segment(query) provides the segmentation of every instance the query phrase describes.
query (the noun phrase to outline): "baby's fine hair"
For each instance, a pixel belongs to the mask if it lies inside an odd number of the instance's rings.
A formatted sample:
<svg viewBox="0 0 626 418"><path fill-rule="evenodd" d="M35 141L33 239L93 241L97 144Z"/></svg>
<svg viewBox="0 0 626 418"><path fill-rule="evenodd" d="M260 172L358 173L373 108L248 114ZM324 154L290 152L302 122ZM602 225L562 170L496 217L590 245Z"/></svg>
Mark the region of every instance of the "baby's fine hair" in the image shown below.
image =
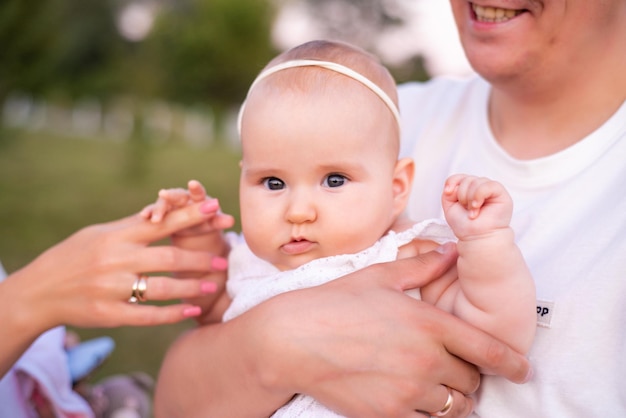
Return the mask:
<svg viewBox="0 0 626 418"><path fill-rule="evenodd" d="M373 82L385 92L397 107L398 99L396 84L394 78L376 56L359 47L341 41L323 40L313 40L290 49L282 53L273 59L265 66L264 70L286 61L301 60L313 60L334 62L349 68L359 73ZM316 77L340 77L342 75L328 71L310 72Z"/></svg>

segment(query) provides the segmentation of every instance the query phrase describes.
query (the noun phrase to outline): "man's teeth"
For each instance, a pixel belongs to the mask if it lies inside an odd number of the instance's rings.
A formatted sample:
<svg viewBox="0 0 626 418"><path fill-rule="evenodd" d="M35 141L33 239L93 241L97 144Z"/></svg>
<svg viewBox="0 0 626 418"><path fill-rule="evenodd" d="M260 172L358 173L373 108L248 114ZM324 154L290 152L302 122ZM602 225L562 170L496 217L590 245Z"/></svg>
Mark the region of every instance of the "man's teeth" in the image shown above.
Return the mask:
<svg viewBox="0 0 626 418"><path fill-rule="evenodd" d="M506 9L490 7L485 7L473 4L472 7L478 21L483 22L488 22L492 23L497 22L503 22L508 20L516 16L522 12L519 10Z"/></svg>

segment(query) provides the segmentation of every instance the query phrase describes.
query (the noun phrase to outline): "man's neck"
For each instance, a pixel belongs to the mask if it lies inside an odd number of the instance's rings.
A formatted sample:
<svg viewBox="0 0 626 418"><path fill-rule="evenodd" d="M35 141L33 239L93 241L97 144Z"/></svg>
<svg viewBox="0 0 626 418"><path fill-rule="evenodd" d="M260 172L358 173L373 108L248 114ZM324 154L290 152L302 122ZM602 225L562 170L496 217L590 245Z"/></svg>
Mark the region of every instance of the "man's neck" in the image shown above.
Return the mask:
<svg viewBox="0 0 626 418"><path fill-rule="evenodd" d="M494 83L489 105L489 118L492 131L499 144L512 156L519 159L532 159L547 156L562 150L580 141L600 127L616 112L626 99L626 60L622 59L620 63L603 66L596 64L587 72L578 69L556 76L552 80L547 78L539 79L535 78L527 83L512 82Z"/></svg>

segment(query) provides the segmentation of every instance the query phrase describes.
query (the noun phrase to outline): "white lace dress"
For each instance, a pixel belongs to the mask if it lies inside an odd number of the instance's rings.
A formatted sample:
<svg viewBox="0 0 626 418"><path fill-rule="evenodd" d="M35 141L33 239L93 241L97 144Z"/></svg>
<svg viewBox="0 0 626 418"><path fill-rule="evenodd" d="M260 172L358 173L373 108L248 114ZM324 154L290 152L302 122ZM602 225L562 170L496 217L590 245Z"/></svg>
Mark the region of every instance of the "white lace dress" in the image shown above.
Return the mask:
<svg viewBox="0 0 626 418"><path fill-rule="evenodd" d="M446 223L438 219L430 219L414 224L411 228L401 232L389 232L372 246L358 253L333 256L314 260L293 270L280 271L269 263L256 257L250 250L242 237L230 235L232 248L229 258L229 278L227 282L227 291L233 301L223 316L224 321L234 318L258 304L276 295L289 291L320 285L373 264L396 260L399 248L417 238L442 243L456 240ZM321 418L326 417L340 417L340 415L328 409L309 396L297 395L288 403L275 412L273 416L278 418L311 417ZM412 295L419 297L419 293Z"/></svg>

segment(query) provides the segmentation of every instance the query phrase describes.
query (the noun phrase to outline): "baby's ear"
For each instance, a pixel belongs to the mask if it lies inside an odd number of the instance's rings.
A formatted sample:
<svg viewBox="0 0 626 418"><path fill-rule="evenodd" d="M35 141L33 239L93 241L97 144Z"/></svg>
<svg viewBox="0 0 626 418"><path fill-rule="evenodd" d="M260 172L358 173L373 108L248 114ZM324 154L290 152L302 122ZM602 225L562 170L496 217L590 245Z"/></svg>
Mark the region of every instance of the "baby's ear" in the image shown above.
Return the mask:
<svg viewBox="0 0 626 418"><path fill-rule="evenodd" d="M404 210L407 205L409 196L410 196L414 173L414 161L410 158L403 158L398 160L395 166L392 184L394 203L394 215L399 216Z"/></svg>

